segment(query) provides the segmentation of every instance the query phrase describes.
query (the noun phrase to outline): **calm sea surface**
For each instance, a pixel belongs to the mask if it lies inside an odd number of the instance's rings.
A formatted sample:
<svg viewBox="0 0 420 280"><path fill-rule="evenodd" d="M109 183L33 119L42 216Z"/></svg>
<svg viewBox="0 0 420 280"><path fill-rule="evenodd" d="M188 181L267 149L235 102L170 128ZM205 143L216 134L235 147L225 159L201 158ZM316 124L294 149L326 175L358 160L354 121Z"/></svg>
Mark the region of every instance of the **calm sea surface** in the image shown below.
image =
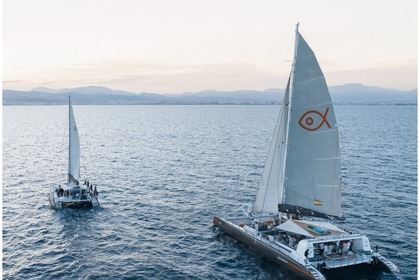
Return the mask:
<svg viewBox="0 0 420 280"><path fill-rule="evenodd" d="M99 187L101 207L87 211L55 211L50 208L47 194L50 187L66 181L67 163L67 106L3 106L3 279L295 279L297 278L225 235L215 231L212 225L213 216L231 211L243 204L253 203L280 106L204 106L73 106L81 140L82 174ZM342 226L369 235L372 246L379 245L380 251L400 266L402 279L417 279L417 106L336 106L336 113L340 127L343 179L343 205L347 218ZM373 279L395 279L389 275L380 274ZM359 279L372 279L360 274Z"/></svg>

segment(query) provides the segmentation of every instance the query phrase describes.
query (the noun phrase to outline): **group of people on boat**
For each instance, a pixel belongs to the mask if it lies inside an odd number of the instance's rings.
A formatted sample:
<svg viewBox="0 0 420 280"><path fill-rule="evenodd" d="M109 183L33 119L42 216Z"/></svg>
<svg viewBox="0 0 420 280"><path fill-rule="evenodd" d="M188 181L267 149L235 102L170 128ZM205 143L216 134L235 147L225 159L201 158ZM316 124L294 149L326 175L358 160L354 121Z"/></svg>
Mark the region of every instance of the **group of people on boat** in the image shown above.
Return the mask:
<svg viewBox="0 0 420 280"><path fill-rule="evenodd" d="M351 240L343 240L334 242L319 243L315 243L314 246L314 256L316 257L320 257L322 256L325 260L325 258L336 257L350 256L353 255L352 244L353 246L353 241Z"/></svg>
<svg viewBox="0 0 420 280"><path fill-rule="evenodd" d="M272 232L279 224L278 220L274 219L263 223L260 223L254 220L253 227L257 232L264 232L267 234L266 238L272 240L270 239L274 237L277 242L280 242L290 247L291 248L296 249L297 245L305 236L298 235L283 231L279 232ZM352 248L353 243L352 240L343 240L335 242L314 243L314 253L315 257L321 258L325 259L333 256L338 257L353 255Z"/></svg>
<svg viewBox="0 0 420 280"><path fill-rule="evenodd" d="M279 224L279 220L277 219L273 219L275 220L270 220L263 223L260 223L254 220L253 227L257 232L261 232L266 234L268 235L264 236L270 240L275 238L275 240L295 249L297 245L304 237L305 236L293 235L292 235L286 232L279 232L275 229Z"/></svg>
<svg viewBox="0 0 420 280"><path fill-rule="evenodd" d="M98 192L96 186L97 185L93 186L93 184L90 184L89 186L89 181L87 180L85 180L83 185L86 185L88 190L90 191L91 196L97 196L98 194Z"/></svg>
<svg viewBox="0 0 420 280"><path fill-rule="evenodd" d="M275 220L270 220L263 223L260 223L256 221L254 221L253 226L256 231L270 231L274 229L279 225L279 220L277 219L273 219Z"/></svg>
<svg viewBox="0 0 420 280"><path fill-rule="evenodd" d="M98 196L98 192L96 186L92 185L94 184L89 184L89 181L85 181L83 185L87 185L87 189L81 189L80 192L76 192L68 190L64 190L60 184L56 190L56 192L58 197L74 197L79 195L80 194L81 195L81 199L86 199L87 197L86 195L88 191L91 197L92 196Z"/></svg>
<svg viewBox="0 0 420 280"><path fill-rule="evenodd" d="M290 247L294 249L296 249L297 244L303 239L301 236L295 235L291 235L285 232L282 232L276 235L276 239L277 241L289 246Z"/></svg>

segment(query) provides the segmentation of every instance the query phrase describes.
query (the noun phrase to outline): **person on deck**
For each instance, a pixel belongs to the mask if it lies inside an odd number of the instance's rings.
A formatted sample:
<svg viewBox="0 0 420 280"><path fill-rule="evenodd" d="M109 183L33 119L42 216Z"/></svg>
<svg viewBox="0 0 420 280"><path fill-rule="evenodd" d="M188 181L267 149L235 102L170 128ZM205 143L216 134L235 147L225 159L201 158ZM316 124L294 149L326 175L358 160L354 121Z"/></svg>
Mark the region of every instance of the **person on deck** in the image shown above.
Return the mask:
<svg viewBox="0 0 420 280"><path fill-rule="evenodd" d="M347 254L348 250L348 242L344 242L342 245L342 255Z"/></svg>
<svg viewBox="0 0 420 280"><path fill-rule="evenodd" d="M291 248L295 248L294 247L296 240L294 236L291 236L289 239L289 245Z"/></svg>
<svg viewBox="0 0 420 280"><path fill-rule="evenodd" d="M323 253L323 257L326 258L328 256L329 252L329 246L327 243L324 247Z"/></svg>

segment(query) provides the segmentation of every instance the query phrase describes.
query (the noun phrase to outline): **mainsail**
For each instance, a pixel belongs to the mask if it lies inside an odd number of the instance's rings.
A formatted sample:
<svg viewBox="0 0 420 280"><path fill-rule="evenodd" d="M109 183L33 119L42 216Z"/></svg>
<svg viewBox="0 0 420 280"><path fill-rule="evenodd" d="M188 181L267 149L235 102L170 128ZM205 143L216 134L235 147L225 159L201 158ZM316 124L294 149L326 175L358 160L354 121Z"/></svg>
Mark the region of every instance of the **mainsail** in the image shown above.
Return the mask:
<svg viewBox="0 0 420 280"><path fill-rule="evenodd" d="M79 180L80 174L80 145L79 136L77 128L73 111L69 96L69 148L68 171L68 183L73 182L77 183L77 180Z"/></svg>
<svg viewBox="0 0 420 280"><path fill-rule="evenodd" d="M324 217L329 216L339 217L341 213L341 170L337 124L331 99L324 76L313 52L301 35L296 29L295 57L293 65L269 154L263 173L260 187L253 208L253 213L273 213L280 212Z"/></svg>

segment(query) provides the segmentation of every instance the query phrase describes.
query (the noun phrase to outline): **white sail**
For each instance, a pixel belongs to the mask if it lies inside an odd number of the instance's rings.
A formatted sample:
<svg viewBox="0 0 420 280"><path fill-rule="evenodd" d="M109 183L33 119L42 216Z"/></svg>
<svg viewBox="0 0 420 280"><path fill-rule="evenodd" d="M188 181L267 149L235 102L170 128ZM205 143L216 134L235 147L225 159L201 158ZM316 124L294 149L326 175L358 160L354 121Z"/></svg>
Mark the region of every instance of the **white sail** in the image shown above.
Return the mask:
<svg viewBox="0 0 420 280"><path fill-rule="evenodd" d="M289 90L289 83L288 83L276 125L272 141L265 166L263 172L260 184L252 211L254 214L265 213L278 213L278 202L282 200L283 192L282 185L283 187L283 164L285 159L286 135L286 131L288 120Z"/></svg>
<svg viewBox="0 0 420 280"><path fill-rule="evenodd" d="M337 125L331 99L324 76L313 52L297 30L296 34L295 57L285 96L267 161L264 169L260 187L253 208L253 212L275 213L278 211L303 215L326 216L341 216L341 171Z"/></svg>
<svg viewBox="0 0 420 280"><path fill-rule="evenodd" d="M74 115L69 96L69 148L68 171L68 182L76 182L76 180L79 180L80 174L80 143L78 131L76 124Z"/></svg>

